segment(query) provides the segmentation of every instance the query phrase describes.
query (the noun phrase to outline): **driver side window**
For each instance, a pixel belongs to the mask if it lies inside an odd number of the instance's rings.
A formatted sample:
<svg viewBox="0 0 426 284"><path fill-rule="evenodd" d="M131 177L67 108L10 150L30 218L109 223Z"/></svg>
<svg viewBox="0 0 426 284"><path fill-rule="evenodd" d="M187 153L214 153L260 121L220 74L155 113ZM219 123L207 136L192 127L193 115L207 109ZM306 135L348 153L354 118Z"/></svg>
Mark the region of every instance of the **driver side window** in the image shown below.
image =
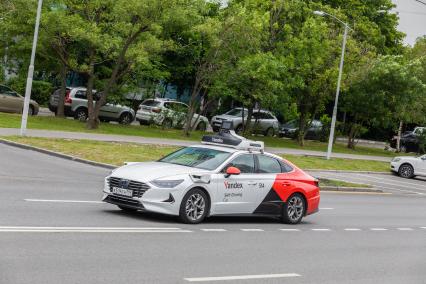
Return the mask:
<svg viewBox="0 0 426 284"><path fill-rule="evenodd" d="M244 154L235 158L227 165L225 167L222 171L225 172L227 168L231 167L235 167L239 169L240 170L242 174L247 173L254 173L255 171L255 167L254 156L251 154Z"/></svg>

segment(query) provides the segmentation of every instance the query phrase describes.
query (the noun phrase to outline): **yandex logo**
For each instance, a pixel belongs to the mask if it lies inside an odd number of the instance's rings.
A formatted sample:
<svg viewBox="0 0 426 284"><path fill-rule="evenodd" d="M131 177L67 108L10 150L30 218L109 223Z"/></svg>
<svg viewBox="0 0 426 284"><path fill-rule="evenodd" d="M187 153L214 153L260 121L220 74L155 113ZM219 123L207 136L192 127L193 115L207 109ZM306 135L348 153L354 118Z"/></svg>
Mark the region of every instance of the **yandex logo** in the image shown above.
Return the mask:
<svg viewBox="0 0 426 284"><path fill-rule="evenodd" d="M230 183L226 181L224 181L225 188L230 189L242 189L243 187L244 186L240 183L234 182L235 183Z"/></svg>

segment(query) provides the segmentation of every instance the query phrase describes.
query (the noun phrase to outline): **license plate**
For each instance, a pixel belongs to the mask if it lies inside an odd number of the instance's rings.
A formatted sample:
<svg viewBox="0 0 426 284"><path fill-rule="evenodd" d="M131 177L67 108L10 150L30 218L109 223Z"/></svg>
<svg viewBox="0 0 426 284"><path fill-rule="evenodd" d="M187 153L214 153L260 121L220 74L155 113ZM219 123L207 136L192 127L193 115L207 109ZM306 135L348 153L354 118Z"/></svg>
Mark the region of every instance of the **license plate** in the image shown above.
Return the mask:
<svg viewBox="0 0 426 284"><path fill-rule="evenodd" d="M116 194L125 196L130 197L132 197L133 193L133 191L128 189L125 189L117 187L113 187L112 190L113 193Z"/></svg>

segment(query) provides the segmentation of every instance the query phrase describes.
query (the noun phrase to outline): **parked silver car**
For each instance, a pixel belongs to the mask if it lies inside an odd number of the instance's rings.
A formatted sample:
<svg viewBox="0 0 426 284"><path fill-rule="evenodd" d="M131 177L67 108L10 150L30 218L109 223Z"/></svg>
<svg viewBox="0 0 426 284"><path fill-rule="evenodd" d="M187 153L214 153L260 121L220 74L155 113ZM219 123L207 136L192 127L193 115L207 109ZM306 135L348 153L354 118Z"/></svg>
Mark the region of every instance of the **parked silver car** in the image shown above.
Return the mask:
<svg viewBox="0 0 426 284"><path fill-rule="evenodd" d="M66 116L73 117L78 120L82 121L86 121L88 117L88 103L86 93L86 88L80 87L76 87L74 88L67 88L66 93L64 107L64 111ZM118 105L107 103L100 108L99 119L105 122L113 121L117 121L121 124L130 124L134 120L135 116L135 112L130 108L126 106ZM51 96L49 102L49 108L51 111L56 113L59 99L60 90L56 90ZM98 100L99 97L94 89L94 99Z"/></svg>
<svg viewBox="0 0 426 284"><path fill-rule="evenodd" d="M19 94L8 87L0 84L0 112L19 113L23 113L24 101L24 97ZM38 103L31 99L30 101L28 112L29 115L37 115L39 111L39 107Z"/></svg>
<svg viewBox="0 0 426 284"><path fill-rule="evenodd" d="M260 133L266 136L273 136L278 133L279 127L279 122L277 118L270 112L265 110L257 109L253 111L251 122L252 128L256 133ZM243 108L234 108L226 113L221 115L214 116L211 121L212 127L214 131L218 131L223 121L232 121L234 130L238 133L242 132L243 127L242 120L243 112ZM246 122L248 110L244 108L244 119Z"/></svg>
<svg viewBox="0 0 426 284"><path fill-rule="evenodd" d="M136 114L136 120L140 122L141 125L147 125L152 124L161 125L167 128L182 128L185 124L187 114L190 108L185 103L179 102L175 100L160 98L146 99L140 106ZM209 122L207 118L201 115L200 115L198 119L198 114L194 114L192 121L192 124L196 123L195 130L206 131Z"/></svg>

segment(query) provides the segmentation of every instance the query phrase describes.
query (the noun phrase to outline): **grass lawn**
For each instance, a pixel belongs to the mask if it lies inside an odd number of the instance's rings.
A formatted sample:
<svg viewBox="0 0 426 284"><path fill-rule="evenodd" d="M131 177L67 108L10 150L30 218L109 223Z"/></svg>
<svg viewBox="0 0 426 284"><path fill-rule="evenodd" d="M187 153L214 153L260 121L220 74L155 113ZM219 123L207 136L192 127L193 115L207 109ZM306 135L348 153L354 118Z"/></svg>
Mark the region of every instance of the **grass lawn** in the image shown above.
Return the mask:
<svg viewBox="0 0 426 284"><path fill-rule="evenodd" d="M339 187L346 187L365 188L371 188L371 186L369 185L353 183L346 182L342 181L326 179L320 179L320 187L328 186Z"/></svg>
<svg viewBox="0 0 426 284"><path fill-rule="evenodd" d="M5 137L6 139L29 145L38 147L63 153L95 161L116 165L122 165L126 161L149 161L156 160L180 147L149 145L142 145L130 143L104 142L85 140L57 139L22 137L12 136L14 137ZM286 155L284 157L299 167L305 169L321 169L344 170L381 171L389 171L388 163L362 160L336 159L327 160L320 157L310 157Z"/></svg>

